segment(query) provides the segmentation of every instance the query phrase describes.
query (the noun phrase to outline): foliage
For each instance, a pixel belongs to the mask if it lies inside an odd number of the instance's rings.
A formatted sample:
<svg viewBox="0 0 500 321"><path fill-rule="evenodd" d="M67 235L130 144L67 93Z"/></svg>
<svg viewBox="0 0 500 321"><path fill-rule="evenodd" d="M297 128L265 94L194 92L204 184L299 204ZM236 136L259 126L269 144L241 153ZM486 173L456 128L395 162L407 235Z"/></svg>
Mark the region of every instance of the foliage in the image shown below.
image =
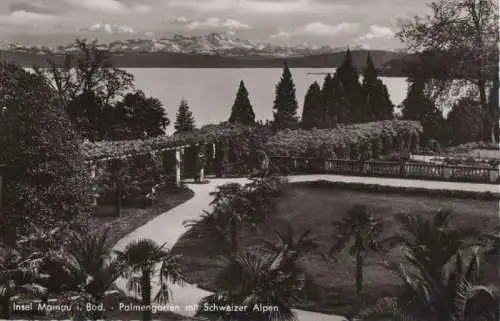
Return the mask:
<svg viewBox="0 0 500 321"><path fill-rule="evenodd" d="M390 99L387 87L382 82L378 77L377 71L374 65L370 55L368 55L365 69L364 70L362 87L363 97L363 102L361 114L362 120L367 121L392 119L393 115L394 107Z"/></svg>
<svg viewBox="0 0 500 321"><path fill-rule="evenodd" d="M53 60L49 60L49 68L41 68L34 66L35 72L39 75L46 79L48 84L55 90L62 106L68 106L72 101L85 92L93 92L100 101L105 105L111 103L115 98L123 96L127 92L133 88L133 83L134 77L127 72L112 66L110 62L111 52L99 49L97 41L88 42L86 39L77 39L75 43L76 51L73 53L66 53L64 63L61 67Z"/></svg>
<svg viewBox="0 0 500 321"><path fill-rule="evenodd" d="M298 104L296 98L296 89L291 72L286 61L285 60L282 76L279 82L276 86L276 93L273 105L274 115L274 125L276 129L291 128L295 128L298 122L297 112L298 108Z"/></svg>
<svg viewBox="0 0 500 321"><path fill-rule="evenodd" d="M175 126L176 133L192 132L195 128L195 123L193 115L188 106L187 101L183 99L180 104L177 112Z"/></svg>
<svg viewBox="0 0 500 321"><path fill-rule="evenodd" d="M282 253L274 254L262 253L255 251L241 251L224 261L217 282L222 290L205 298L199 303L198 315L205 316L212 320L247 320L252 321L273 320L280 321L297 320L291 308L299 302L298 294L304 285L303 271L299 270L290 270L288 264L289 262ZM204 311L204 306L213 304L220 307L230 305L248 307L243 311L219 311L212 313ZM259 311L254 308L261 305L278 309L271 311Z"/></svg>
<svg viewBox="0 0 500 321"><path fill-rule="evenodd" d="M342 220L333 222L335 229L335 239L330 255L347 247L352 240L352 242L349 248L350 255L356 257L356 289L358 293L362 290L363 280L363 271L366 255L370 252L375 252L381 249L379 242L380 235L382 230L382 226L377 217L369 213L365 205L355 205Z"/></svg>
<svg viewBox="0 0 500 321"><path fill-rule="evenodd" d="M6 177L4 212L9 214L3 217L5 226L15 226L21 230L31 222L40 227L52 228L56 222L72 220L81 215L88 213L90 201L90 184L80 147L80 142L70 121L65 113L57 103L54 93L39 76L27 73L18 66L3 64L0 68L0 106L5 106L0 119L0 161L10 167Z"/></svg>
<svg viewBox="0 0 500 321"><path fill-rule="evenodd" d="M453 145L463 144L480 140L481 136L483 122L482 121L482 115L483 113L478 103L470 99L461 99L453 108L448 115L447 120L447 125L450 132L451 141Z"/></svg>
<svg viewBox="0 0 500 321"><path fill-rule="evenodd" d="M402 113L403 119L410 120L420 121L423 127L423 133L421 141L422 145L427 145L432 139L442 143L446 143L447 136L445 128L445 121L442 113L436 106L431 97L428 97L425 90L425 81L422 79L413 79L406 98L402 104Z"/></svg>
<svg viewBox="0 0 500 321"><path fill-rule="evenodd" d="M291 131L287 130L280 131L269 140L265 146L266 152L271 156L336 157L340 159L350 158L352 159L371 158L373 152L372 145L380 146L379 155L386 154L395 150L409 150L411 147L411 141L417 140L422 131L422 127L418 122L410 121L398 121L394 120L351 125L340 125L334 129L314 129L310 131L300 130Z"/></svg>
<svg viewBox="0 0 500 321"><path fill-rule="evenodd" d="M109 134L111 139L116 140L122 140L145 139L164 135L166 127L171 123L168 118L160 100L152 97L146 97L143 91L136 91L126 95L121 101L117 102L114 108L114 116L112 121L108 126L112 127Z"/></svg>
<svg viewBox="0 0 500 321"><path fill-rule="evenodd" d="M499 297L491 288L477 284L477 276L480 260L476 248L468 260L465 254L461 249L441 267L438 276L430 273L426 266L421 264L419 258L415 256L412 250L408 250L406 254L407 265L388 264L387 267L402 280L403 284L402 294L398 297L383 298L373 307L361 312L355 319L366 321L386 319L397 320L423 320L438 321L442 320L465 321L481 320L488 321L498 320L499 314L498 309Z"/></svg>
<svg viewBox="0 0 500 321"><path fill-rule="evenodd" d="M323 99L320 86L316 81L310 86L306 95L303 108L303 112L301 120L302 128L306 129L319 128L323 126L324 113L322 109L324 107L323 103Z"/></svg>
<svg viewBox="0 0 500 321"><path fill-rule="evenodd" d="M478 199L488 201L495 201L500 200L500 193L480 192L475 192L455 190L435 189L408 187L402 187L386 186L375 184L349 183L327 181L323 180L305 183L307 187L316 188L326 188L369 192L374 193L406 194L412 194L433 197L451 198L470 199ZM298 185L302 183L294 183Z"/></svg>
<svg viewBox="0 0 500 321"><path fill-rule="evenodd" d="M322 101L322 109L323 125L317 128L330 128L335 127L337 121L343 122L342 112L346 106L345 94L343 90L338 81L338 77L332 77L330 73L325 77L321 91Z"/></svg>
<svg viewBox="0 0 500 321"><path fill-rule="evenodd" d="M159 158L148 155L141 155L130 159L124 160L114 160L107 163L111 163L97 176L96 181L99 193L105 202L107 196L111 195L116 196L115 194L117 191L121 194L117 197L126 204L130 204L138 201L144 202L148 193L150 193L153 187L160 189L165 177L163 165Z"/></svg>
<svg viewBox="0 0 500 321"><path fill-rule="evenodd" d="M218 187L216 191L211 193L214 198L210 205L214 207L212 212L205 212L201 218L197 220L183 222L189 228L192 235L199 237L210 237L215 240L220 247L225 255L232 255L238 251L238 235L242 228L249 227L255 227L255 223L267 219L267 217L274 209L274 199L280 195L286 182L284 178L274 175L269 177L255 178L243 186L237 183L229 183Z"/></svg>
<svg viewBox="0 0 500 321"><path fill-rule="evenodd" d="M488 88L498 88L498 64L499 54L497 45L499 41L498 20L498 3L494 0L440 0L429 4L432 14L424 18L416 17L413 21L409 21L403 25L398 37L407 45L408 49L418 53L417 70L431 85L436 96L442 96L448 94L450 88L472 85L478 91L481 108L484 112L490 110L491 106L487 96ZM494 112L483 127L498 128L498 112ZM499 106L494 106L495 110Z"/></svg>
<svg viewBox="0 0 500 321"><path fill-rule="evenodd" d="M433 277L438 278L441 273L442 269L458 251L473 246L482 244L479 241L484 238L479 231L473 228L463 227L454 227L450 226L452 215L451 211L438 211L432 220L423 218L416 215L400 215L396 217L403 228L402 234L392 236L384 241L385 245L391 247L402 244L411 252L411 256Z"/></svg>
<svg viewBox="0 0 500 321"><path fill-rule="evenodd" d="M142 140L103 142L87 142L83 143L82 148L87 160L94 160L125 157L132 155L136 155L147 154L166 149L190 145L212 144L213 143L227 145L244 151L247 150L246 146L255 140L254 138L259 137L263 140L267 135L268 131L261 126L253 126L249 127L235 124L223 123L216 125L207 125L193 131L171 136L163 136Z"/></svg>
<svg viewBox="0 0 500 321"><path fill-rule="evenodd" d="M342 121L346 123L351 123L362 122L365 120L362 114L362 88L359 82L359 74L356 68L354 67L350 50L348 48L343 62L336 71L335 77L336 75L346 95L348 105L345 108L343 112L347 117Z"/></svg>
<svg viewBox="0 0 500 321"><path fill-rule="evenodd" d="M155 295L153 301L164 304L169 302L172 296L169 284L174 284L183 285L184 281L178 261L180 256L171 254L169 249L165 249L165 244L159 245L153 241L148 239L144 239L129 243L123 251L118 251L118 261L122 262L126 265L126 269L123 275L128 279L127 287L129 291L133 291L142 297L142 305L146 307L151 307L152 301L152 280L157 274L159 278L159 290ZM143 320L148 321L152 320L152 313L150 309L143 310Z"/></svg>
<svg viewBox="0 0 500 321"><path fill-rule="evenodd" d="M255 123L255 114L254 112L248 96L248 92L243 81L240 81L239 87L234 103L232 107L231 114L228 121L230 123L235 123L245 125L251 125Z"/></svg>
<svg viewBox="0 0 500 321"><path fill-rule="evenodd" d="M61 280L67 280L64 291L76 293L85 301L94 305L102 304L106 293L112 285L120 276L123 272L125 265L116 259L111 257L108 241L108 229L97 232L91 231L71 232L68 242L62 252L51 252L50 263L54 266L59 266L58 275L52 274L48 282L60 282ZM88 315L91 319L103 319L102 311L87 311ZM55 269L50 272L55 273Z"/></svg>

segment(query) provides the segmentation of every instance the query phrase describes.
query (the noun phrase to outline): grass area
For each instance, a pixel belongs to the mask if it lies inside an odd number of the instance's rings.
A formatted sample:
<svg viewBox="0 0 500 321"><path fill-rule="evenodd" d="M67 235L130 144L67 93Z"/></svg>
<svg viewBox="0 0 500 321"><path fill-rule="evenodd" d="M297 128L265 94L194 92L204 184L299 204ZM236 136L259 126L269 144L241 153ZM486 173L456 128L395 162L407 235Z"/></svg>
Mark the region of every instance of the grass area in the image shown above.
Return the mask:
<svg viewBox="0 0 500 321"><path fill-rule="evenodd" d="M307 288L304 304L297 308L341 315L348 315L361 302L370 303L381 297L395 292L400 286L399 281L379 264L386 260L403 261L403 253L401 249L395 249L385 254L374 254L368 258L365 270L364 289L359 297L355 292L355 260L346 252L340 253L336 262L326 262L320 254L328 250L333 239L331 221L340 220L354 204L366 204L371 211L380 217L384 225L384 235L388 236L398 231L399 227L395 220L395 215L402 212L417 213L425 217L431 217L438 209L451 209L454 213L453 225L474 226L483 231L493 232L498 223L498 200L489 200L461 199L440 195L434 196L409 193L390 193L382 191L367 191L343 190L337 186L330 188L326 185L306 183L291 184L285 194L278 199L276 213L270 218L270 222L260 224L259 228L265 238L273 238L272 228L280 227L288 221L298 234L310 228L317 237L320 248L318 253L312 253L305 258L302 263L306 271L314 281L314 285ZM217 271L217 259L218 251L208 239L194 239L184 236L174 247L175 252L183 254L182 264L190 281L210 290L216 290L213 281ZM248 247L259 246L259 237L249 230L242 233L239 240L241 246ZM488 281L499 281L490 275Z"/></svg>
<svg viewBox="0 0 500 321"><path fill-rule="evenodd" d="M111 247L125 236L154 218L183 203L191 199L194 195L193 191L187 188L182 189L167 191L160 193L154 205L143 208L125 207L122 210L121 217L117 218L113 216L114 210L114 206L98 206L89 222L90 230L97 230L110 226L109 233L109 243ZM120 303L138 305L141 303L134 298L127 297L123 292L119 291L117 287L113 285L109 290L118 292L108 296L104 300L104 308L107 312L105 314L107 320L142 320L141 312L131 311L120 311L119 306ZM163 311L153 315L154 320L171 321L186 320L186 317L167 311ZM36 320L51 320L54 318L49 315L31 315ZM28 314L15 314L12 319L25 320Z"/></svg>

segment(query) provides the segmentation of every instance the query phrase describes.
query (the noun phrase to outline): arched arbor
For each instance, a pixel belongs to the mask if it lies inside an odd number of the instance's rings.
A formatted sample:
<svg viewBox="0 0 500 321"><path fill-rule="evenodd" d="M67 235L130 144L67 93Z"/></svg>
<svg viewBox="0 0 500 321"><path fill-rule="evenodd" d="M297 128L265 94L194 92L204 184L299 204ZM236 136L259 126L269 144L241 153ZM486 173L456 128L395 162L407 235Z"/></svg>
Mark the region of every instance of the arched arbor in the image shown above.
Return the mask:
<svg viewBox="0 0 500 321"><path fill-rule="evenodd" d="M245 128L228 124L207 126L189 133L170 136L164 136L145 140L119 141L84 142L81 146L92 178L96 178L100 170L107 168L119 166L121 160L125 160L144 155L151 155L162 159L167 174L175 174L176 185L180 186L183 177L191 177L198 181L203 181L207 172L219 176L224 175L224 169L230 158L230 141L237 141L247 135Z"/></svg>

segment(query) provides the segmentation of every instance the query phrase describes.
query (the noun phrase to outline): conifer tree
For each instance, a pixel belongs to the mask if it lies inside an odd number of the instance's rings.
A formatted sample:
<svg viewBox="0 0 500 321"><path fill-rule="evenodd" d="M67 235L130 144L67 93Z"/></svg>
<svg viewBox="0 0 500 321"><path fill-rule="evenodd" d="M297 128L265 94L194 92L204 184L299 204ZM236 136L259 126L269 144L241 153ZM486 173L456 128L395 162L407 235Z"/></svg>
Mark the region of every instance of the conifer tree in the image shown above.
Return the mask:
<svg viewBox="0 0 500 321"><path fill-rule="evenodd" d="M408 92L407 97L402 104L402 118L406 120L413 120L420 121L424 130L421 141L425 145L430 139L434 139L440 142L445 142L446 138L445 121L441 111L437 108L432 100L425 94L425 81L421 79L413 79Z"/></svg>
<svg viewBox="0 0 500 321"><path fill-rule="evenodd" d="M336 73L347 95L349 104L348 106L348 121L353 123L362 121L361 113L362 99L362 90L361 85L359 82L359 74L356 68L354 67L351 54L350 49L348 49L345 56L344 60L340 67L337 69Z"/></svg>
<svg viewBox="0 0 500 321"><path fill-rule="evenodd" d="M334 93L335 103L334 107L336 120L337 123L351 123L351 108L350 110L351 102L350 104L348 93L344 85L336 73L332 79L332 85Z"/></svg>
<svg viewBox="0 0 500 321"><path fill-rule="evenodd" d="M363 103L360 115L362 121L366 122L376 120L382 120L391 119L393 115L393 111L394 107L390 99L387 88L378 77L378 74L370 55L368 54L364 75L362 87L363 97Z"/></svg>
<svg viewBox="0 0 500 321"><path fill-rule="evenodd" d="M273 107L274 113L274 124L276 129L287 128L292 128L296 127L298 120L297 114L298 106L296 98L296 89L291 72L286 61L285 62L282 77L276 87L276 94Z"/></svg>
<svg viewBox="0 0 500 321"><path fill-rule="evenodd" d="M323 123L323 127L327 128L331 128L335 126L337 119L338 108L335 93L334 83L331 74L329 74L325 77L322 89L322 102L321 109L323 120L322 118Z"/></svg>
<svg viewBox="0 0 500 321"><path fill-rule="evenodd" d="M175 133L180 133L193 131L195 128L195 123L193 115L189 108L189 107L186 100L182 99L178 109L176 117L176 121L174 127L176 131Z"/></svg>
<svg viewBox="0 0 500 321"><path fill-rule="evenodd" d="M323 105L321 93L321 89L318 83L314 82L310 87L305 97L303 109L302 120L302 127L306 129L317 128L323 127L324 118Z"/></svg>
<svg viewBox="0 0 500 321"><path fill-rule="evenodd" d="M249 99L248 92L245 86L243 81L240 81L239 88L234 102L229 120L230 123L236 123L244 125L251 125L255 123L255 114L252 106Z"/></svg>

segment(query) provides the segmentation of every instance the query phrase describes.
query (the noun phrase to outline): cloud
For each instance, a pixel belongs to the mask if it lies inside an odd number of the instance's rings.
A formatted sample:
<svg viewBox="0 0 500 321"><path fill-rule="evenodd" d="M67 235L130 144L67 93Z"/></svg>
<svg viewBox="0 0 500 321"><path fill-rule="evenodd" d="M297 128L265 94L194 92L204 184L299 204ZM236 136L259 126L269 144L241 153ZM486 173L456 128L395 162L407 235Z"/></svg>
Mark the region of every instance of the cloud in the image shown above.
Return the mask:
<svg viewBox="0 0 500 321"><path fill-rule="evenodd" d="M210 17L204 20L197 20L189 19L185 17L176 17L178 18L167 19L166 23L185 27L186 29L191 30L208 29L223 28L231 30L244 29L251 29L251 26L240 21L235 19L228 19L224 21L217 17Z"/></svg>
<svg viewBox="0 0 500 321"><path fill-rule="evenodd" d="M18 12L35 13L35 14L50 15L58 13L54 10L45 7L32 4L23 2L16 2L18 3L13 3L9 5L8 9L10 13Z"/></svg>
<svg viewBox="0 0 500 321"><path fill-rule="evenodd" d="M216 17L210 17L205 20L201 21L193 21L187 24L185 27L190 30L201 29L206 29L215 28L219 27L220 23L220 19Z"/></svg>
<svg viewBox="0 0 500 321"><path fill-rule="evenodd" d="M143 4L126 4L122 1L116 0L61 0L73 7L87 10L96 11L112 14L140 13L145 14L152 12L152 8Z"/></svg>
<svg viewBox="0 0 500 321"><path fill-rule="evenodd" d="M369 32L362 36L358 38L359 41L363 41L376 39L385 38L393 38L395 34L394 33L389 27L386 27L377 25L373 25L369 28Z"/></svg>
<svg viewBox="0 0 500 321"><path fill-rule="evenodd" d="M251 29L251 26L250 26L239 21L234 19L228 19L221 25L229 29Z"/></svg>
<svg viewBox="0 0 500 321"><path fill-rule="evenodd" d="M352 33L357 31L359 27L359 23L342 23L335 25L331 25L320 22L313 22L295 30L295 34L314 36L334 36L340 34Z"/></svg>
<svg viewBox="0 0 500 321"><path fill-rule="evenodd" d="M270 36L271 39L284 40L286 40L292 37L292 34L288 32L282 31L279 32Z"/></svg>
<svg viewBox="0 0 500 321"><path fill-rule="evenodd" d="M93 25L82 29L79 31L86 32L104 32L108 34L134 34L135 32L133 28L126 26L114 25L107 23L103 24L101 23L97 23Z"/></svg>
<svg viewBox="0 0 500 321"><path fill-rule="evenodd" d="M0 16L0 22L11 24L22 25L36 23L51 22L57 19L57 17L52 15L35 13L34 12L20 11L15 11L8 15Z"/></svg>

